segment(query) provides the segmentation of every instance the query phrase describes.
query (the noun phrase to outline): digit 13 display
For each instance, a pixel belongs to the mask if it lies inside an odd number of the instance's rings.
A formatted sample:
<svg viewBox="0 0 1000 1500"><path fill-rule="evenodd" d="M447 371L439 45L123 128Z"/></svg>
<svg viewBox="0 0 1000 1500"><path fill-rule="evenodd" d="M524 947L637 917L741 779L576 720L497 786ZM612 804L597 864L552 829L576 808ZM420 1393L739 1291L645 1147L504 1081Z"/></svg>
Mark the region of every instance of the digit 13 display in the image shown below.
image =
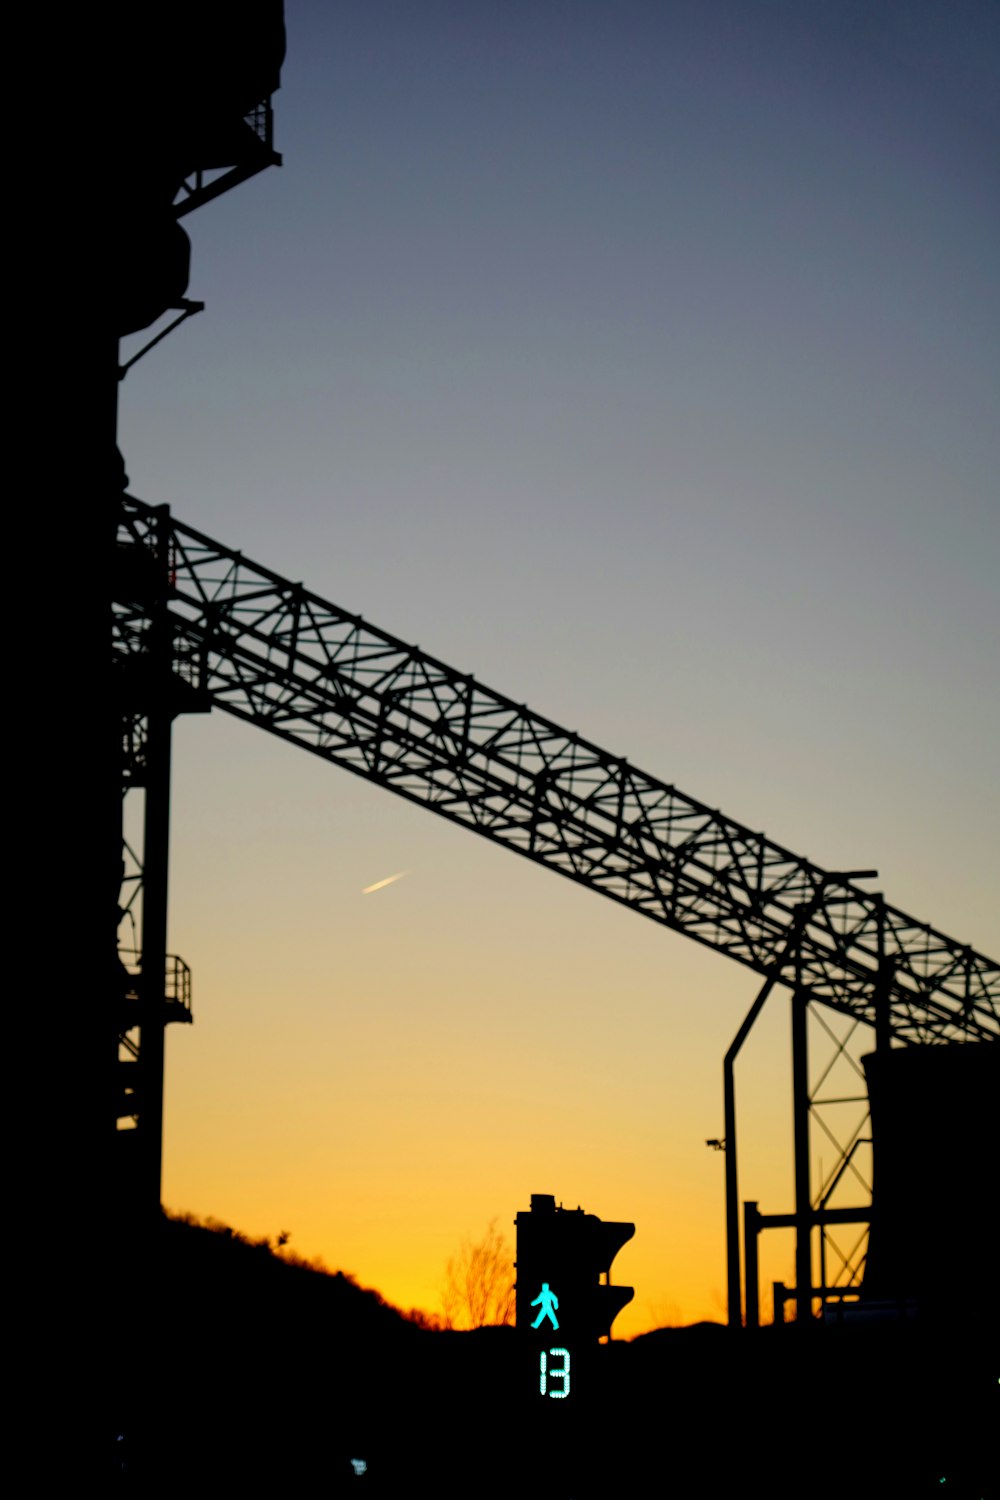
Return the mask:
<svg viewBox="0 0 1000 1500"><path fill-rule="evenodd" d="M565 1399L570 1393L570 1377L571 1359L569 1350L564 1348L553 1348L547 1351L541 1351L539 1357L539 1385L540 1393L555 1399ZM554 1360L561 1357L562 1363L549 1367L549 1357ZM548 1388L553 1381L561 1382L561 1388L553 1389Z"/></svg>

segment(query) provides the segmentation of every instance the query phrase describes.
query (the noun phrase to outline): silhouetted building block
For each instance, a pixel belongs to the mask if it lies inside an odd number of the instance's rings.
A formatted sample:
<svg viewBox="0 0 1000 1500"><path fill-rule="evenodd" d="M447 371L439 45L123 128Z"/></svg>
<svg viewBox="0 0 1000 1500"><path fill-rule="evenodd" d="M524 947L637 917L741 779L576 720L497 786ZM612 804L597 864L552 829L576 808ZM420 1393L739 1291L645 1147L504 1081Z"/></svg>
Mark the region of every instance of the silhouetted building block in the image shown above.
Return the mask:
<svg viewBox="0 0 1000 1500"><path fill-rule="evenodd" d="M111 348L121 336L140 331L174 307L182 318L203 305L184 300L190 269L190 242L178 219L281 159L273 149L271 96L278 87L285 46L282 0L119 0L101 12L113 76L102 70L94 92L110 97L110 109L93 111L106 135L94 153L103 209L95 218L100 312ZM149 621L136 650L116 656L110 688L108 725L121 722L120 784L105 805L113 807L116 893L122 879L120 790L144 789L142 852L134 877L142 883L140 948L128 959L135 982L116 963L106 1037L115 1065L104 1070L114 1109L107 1108L103 1123L118 1122L115 1145L103 1156L106 1188L124 1215L143 1203L148 1213L158 1213L160 1200L164 1026L171 1020L190 1020L190 1004L165 988L171 728L178 713L207 711L211 704L197 685L198 663L179 648L166 606L175 582L162 520L148 548L119 543L112 552L111 605L125 614L140 606ZM127 480L117 448L111 488L117 494ZM168 328L113 373L116 381L164 335ZM125 908L116 900L116 947Z"/></svg>
<svg viewBox="0 0 1000 1500"><path fill-rule="evenodd" d="M871 1232L863 1285L864 1299L915 1300L921 1312L943 1313L960 1305L966 1313L995 1277L996 1233L986 1227L995 1214L998 1180L997 1107L1000 1096L1000 1047L986 1042L908 1047L869 1054L863 1060L871 1106L874 1172Z"/></svg>

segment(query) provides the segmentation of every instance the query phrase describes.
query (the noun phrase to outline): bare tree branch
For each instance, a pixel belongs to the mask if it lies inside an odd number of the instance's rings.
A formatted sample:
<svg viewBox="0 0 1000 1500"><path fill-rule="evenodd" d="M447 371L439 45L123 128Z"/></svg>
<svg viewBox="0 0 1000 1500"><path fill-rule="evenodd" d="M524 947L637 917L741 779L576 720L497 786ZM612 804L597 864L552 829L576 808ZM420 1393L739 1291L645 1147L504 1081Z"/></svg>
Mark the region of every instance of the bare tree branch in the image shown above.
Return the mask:
<svg viewBox="0 0 1000 1500"><path fill-rule="evenodd" d="M464 1238L457 1256L447 1261L442 1298L443 1318L446 1328L477 1328L489 1325L508 1325L514 1321L515 1300L513 1254L509 1243L498 1227L498 1220L493 1218L482 1240L476 1244Z"/></svg>

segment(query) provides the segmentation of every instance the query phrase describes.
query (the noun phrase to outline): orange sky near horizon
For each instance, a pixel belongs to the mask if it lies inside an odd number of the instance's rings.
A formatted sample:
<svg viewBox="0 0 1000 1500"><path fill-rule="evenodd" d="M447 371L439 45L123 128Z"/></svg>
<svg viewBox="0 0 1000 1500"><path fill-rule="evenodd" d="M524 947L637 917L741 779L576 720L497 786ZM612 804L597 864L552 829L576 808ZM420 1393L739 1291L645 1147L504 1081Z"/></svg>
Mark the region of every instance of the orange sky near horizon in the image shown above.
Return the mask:
<svg viewBox="0 0 1000 1500"><path fill-rule="evenodd" d="M163 1195L169 1208L217 1218L255 1237L290 1230L292 1249L350 1273L401 1308L438 1312L447 1259L495 1219L514 1249L513 1216L539 1191L604 1218L635 1221L637 1234L614 1261L613 1280L635 1286L635 1297L615 1323L618 1338L670 1323L725 1318L723 1157L704 1143L722 1134L721 1056L758 989L758 977L695 943L217 712L180 723L176 735L173 931L181 954L195 957L195 1025L168 1032ZM743 1052L738 1070L741 1190L772 1212L792 1207L788 1005L777 991ZM772 1279L792 1279L792 1236L781 1232L762 1244L762 1299ZM408 876L366 896L363 891L393 868ZM205 776L211 740L218 774Z"/></svg>

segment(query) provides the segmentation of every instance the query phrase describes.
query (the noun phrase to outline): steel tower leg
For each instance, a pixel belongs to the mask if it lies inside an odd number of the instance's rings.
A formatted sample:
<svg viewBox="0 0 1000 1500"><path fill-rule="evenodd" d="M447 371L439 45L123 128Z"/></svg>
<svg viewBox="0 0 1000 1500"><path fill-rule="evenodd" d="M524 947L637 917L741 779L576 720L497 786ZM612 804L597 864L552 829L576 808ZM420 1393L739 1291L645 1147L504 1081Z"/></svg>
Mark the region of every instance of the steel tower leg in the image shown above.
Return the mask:
<svg viewBox="0 0 1000 1500"><path fill-rule="evenodd" d="M171 721L168 709L158 709L149 719L144 819L142 936L140 990L141 1013L139 1058L141 1099L139 1119L140 1159L137 1205L141 1214L159 1209L161 1200L164 1043L166 1012L165 978L166 972L171 740Z"/></svg>
<svg viewBox="0 0 1000 1500"><path fill-rule="evenodd" d="M113 363L107 368L110 424L103 440L107 443L107 485L104 492L99 537L100 576L108 591L101 601L101 632L97 642L104 689L99 698L101 721L100 763L101 769L100 833L102 893L101 920L112 928L101 927L101 974L109 981L102 1016L101 1090L97 1101L100 1137L97 1197L98 1220L113 1224L118 1235L125 1229L127 1210L122 1190L120 1144L117 1137L121 1003L123 996L122 972L118 954L120 910L123 866L122 709L117 672L107 651L114 634L114 593L119 515L127 478L117 443L120 345L116 336L113 341Z"/></svg>
<svg viewBox="0 0 1000 1500"><path fill-rule="evenodd" d="M885 948L885 900L879 893L875 898L877 914L878 954L878 971L874 993L876 1041L876 1051L889 1051L891 1044L891 994L895 968L887 958Z"/></svg>
<svg viewBox="0 0 1000 1500"><path fill-rule="evenodd" d="M776 975L772 975L764 983L725 1056L724 1063L724 1122L726 1213L728 1327L742 1328L742 1311L739 1218L737 1140L734 1071L735 1059L758 1016L776 981Z"/></svg>
<svg viewBox="0 0 1000 1500"><path fill-rule="evenodd" d="M166 993L167 923L173 674L171 629L166 607L169 534L165 524L160 529L160 587L150 628L148 661L150 700L147 729L143 853L143 883L140 997L141 1010L139 1059L141 1100L138 1126L140 1161L136 1203L141 1216L158 1213L161 1201L164 1053L164 1037L167 1014Z"/></svg>
<svg viewBox="0 0 1000 1500"><path fill-rule="evenodd" d="M808 921L822 902L829 886L855 879L874 877L877 871L829 872L823 876L811 900L795 906L791 933L772 964L770 972L724 1059L724 1137L726 1161L726 1218L728 1327L742 1327L742 1304L734 1068L735 1059L790 955L795 954L795 996L802 996L801 1040L797 1042L796 1024L793 1019L793 1058L799 1058L801 1081L793 1061L793 1108L796 1125L795 1145L797 1213L804 1213L807 1227L805 1247L798 1252L804 1262L809 1263L809 1228L811 1217L809 1198L808 1131L809 1098L805 1031L807 1008L802 982L801 945ZM800 1161L804 1178L804 1197L800 1180ZM811 1269L806 1285L811 1287Z"/></svg>
<svg viewBox="0 0 1000 1500"><path fill-rule="evenodd" d="M809 1148L809 1100L807 1039L808 997L797 987L792 997L792 1071L796 1237L796 1316L798 1324L803 1327L808 1324L812 1313L811 1212Z"/></svg>
<svg viewBox="0 0 1000 1500"><path fill-rule="evenodd" d="M756 1330L759 1326L759 1249L758 1238L760 1226L759 1222L758 1201L748 1200L744 1205L744 1235L746 1278L746 1328Z"/></svg>

